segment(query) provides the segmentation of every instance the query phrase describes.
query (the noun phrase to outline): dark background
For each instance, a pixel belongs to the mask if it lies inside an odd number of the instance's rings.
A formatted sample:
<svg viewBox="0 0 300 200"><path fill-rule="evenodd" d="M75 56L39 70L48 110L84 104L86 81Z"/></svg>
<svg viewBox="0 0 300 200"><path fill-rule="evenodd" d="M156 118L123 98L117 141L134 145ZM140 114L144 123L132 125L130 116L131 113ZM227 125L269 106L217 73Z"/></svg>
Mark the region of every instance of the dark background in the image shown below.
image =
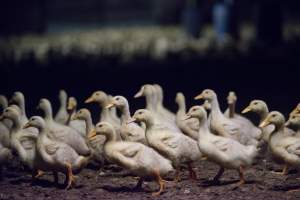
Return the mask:
<svg viewBox="0 0 300 200"><path fill-rule="evenodd" d="M36 114L35 108L40 97L47 97L53 102L56 109L58 101L57 97L59 89L65 89L69 95L76 96L81 104L94 90L102 90L113 95L123 95L129 98L132 112L136 109L144 106L144 100L132 98L143 83L160 83L165 91L165 104L175 112L177 108L174 101L176 92L181 91L186 95L188 106L198 103L192 99L205 88L213 88L217 93L224 110L226 106L226 96L231 89L238 94L238 110L242 109L253 99L262 99L267 102L271 110L279 110L286 114L300 101L299 85L300 81L299 54L299 40L296 36L294 40L278 45L255 49L248 54L229 56L225 52L205 57L199 57L195 56L188 59L180 59L175 55L169 55L163 60L158 61L148 58L139 58L126 63L122 62L117 58L80 58L69 56L57 58L53 56L48 63L41 64L32 57L17 63L11 60L1 60L0 67L0 92L10 97L14 91L18 90L24 92L27 102L27 109L29 114ZM73 0L63 1L40 1L36 0L26 1L11 0L1 2L1 34L3 38L8 38L14 35L22 35L27 33L44 34L51 32L59 32L79 30L86 30L105 27L133 25L173 24L177 25L180 21L180 11L184 6L181 1L155 1L133 0L129 1L115 0L98 1L94 0L78 1ZM285 18L289 19L285 23L298 21L299 1L284 1ZM249 1L245 1L241 8L242 21L251 21L252 17ZM88 108L97 108L88 104ZM172 9L163 9L172 7ZM208 15L208 24L210 20Z"/></svg>

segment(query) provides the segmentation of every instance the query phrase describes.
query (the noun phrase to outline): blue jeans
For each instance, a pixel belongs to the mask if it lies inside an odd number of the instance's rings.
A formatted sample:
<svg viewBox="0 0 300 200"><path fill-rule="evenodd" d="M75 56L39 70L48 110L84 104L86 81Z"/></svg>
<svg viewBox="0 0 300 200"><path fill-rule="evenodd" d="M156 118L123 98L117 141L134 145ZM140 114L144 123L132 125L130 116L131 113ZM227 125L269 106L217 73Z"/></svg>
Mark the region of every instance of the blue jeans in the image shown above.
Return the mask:
<svg viewBox="0 0 300 200"><path fill-rule="evenodd" d="M213 27L216 33L217 38L218 42L220 42L224 41L226 33L230 32L229 31L229 25L230 11L231 1L227 1L226 0L222 1L217 1L213 6L212 17L213 23Z"/></svg>

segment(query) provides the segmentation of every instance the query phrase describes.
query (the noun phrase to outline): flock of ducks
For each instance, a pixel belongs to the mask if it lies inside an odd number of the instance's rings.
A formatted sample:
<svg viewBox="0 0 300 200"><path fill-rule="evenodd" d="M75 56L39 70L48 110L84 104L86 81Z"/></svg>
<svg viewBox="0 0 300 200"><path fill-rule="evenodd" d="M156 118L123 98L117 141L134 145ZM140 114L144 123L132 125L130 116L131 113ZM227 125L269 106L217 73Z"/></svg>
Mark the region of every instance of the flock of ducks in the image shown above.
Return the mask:
<svg viewBox="0 0 300 200"><path fill-rule="evenodd" d="M15 159L19 159L23 165L31 169L33 180L48 172L53 173L55 182L58 183L58 172L66 175L65 183L68 190L75 183L75 174L79 172L90 163L100 166L114 164L118 165L139 178L136 188L141 187L145 179L151 178L157 181L160 189L152 195L159 195L164 191L166 182L163 177L172 174L175 182L180 181L182 169L187 169L191 179L198 179L194 169L195 163L204 160L212 161L220 168L213 181L218 182L225 169L233 169L238 171L240 179L235 188L245 183L244 170L254 164L257 158L263 158L270 155L272 160L283 165L282 175L287 174L289 167L300 167L300 159L300 104L291 112L287 122L280 112L275 111L269 112L267 105L263 100L253 100L241 113L256 112L260 118L259 127L255 126L251 121L244 116L235 112L235 106L237 98L234 92L230 92L227 99L228 109L223 113L220 108L216 93L210 89L204 90L194 98L205 102L201 105L193 106L187 112L184 94L178 92L174 101L179 105L176 115L163 106L163 91L160 85L154 84L146 84L141 87L134 97L145 97L146 101L145 109L139 109L132 116L127 99L123 96L111 96L102 91L95 91L84 103L97 103L101 110L97 125L93 124L93 120L89 110L84 108L77 110L77 100L73 97L68 98L65 91L61 90L59 94L60 108L54 117L51 102L45 98L40 99L37 108L42 111L44 117L34 116L28 119L26 113L24 95L20 92L15 92L10 100L10 105L5 96L0 96L0 104L3 109L0 124L0 168Z"/></svg>

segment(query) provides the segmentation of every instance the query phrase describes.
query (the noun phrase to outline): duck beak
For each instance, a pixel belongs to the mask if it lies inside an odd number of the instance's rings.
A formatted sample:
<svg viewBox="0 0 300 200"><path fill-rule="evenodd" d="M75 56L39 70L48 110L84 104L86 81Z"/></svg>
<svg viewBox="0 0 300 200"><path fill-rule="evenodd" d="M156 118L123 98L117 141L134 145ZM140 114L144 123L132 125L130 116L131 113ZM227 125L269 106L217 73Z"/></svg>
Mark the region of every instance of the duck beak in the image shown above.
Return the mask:
<svg viewBox="0 0 300 200"><path fill-rule="evenodd" d="M259 128L263 128L269 125L270 123L268 118L266 118L261 124L260 122Z"/></svg>
<svg viewBox="0 0 300 200"><path fill-rule="evenodd" d="M186 115L182 120L184 121L192 118L191 115L187 114Z"/></svg>
<svg viewBox="0 0 300 200"><path fill-rule="evenodd" d="M204 99L204 95L203 97L202 93L198 95L193 99L198 100Z"/></svg>
<svg viewBox="0 0 300 200"><path fill-rule="evenodd" d="M30 127L30 123L28 121L23 127L23 129L29 128Z"/></svg>
<svg viewBox="0 0 300 200"><path fill-rule="evenodd" d="M246 113L250 112L252 109L251 110L250 106L249 106L245 108L241 113L245 114Z"/></svg>
<svg viewBox="0 0 300 200"><path fill-rule="evenodd" d="M136 122L136 119L134 118L131 119L126 122L126 124L130 124L131 123Z"/></svg>
<svg viewBox="0 0 300 200"><path fill-rule="evenodd" d="M105 108L108 109L114 107L116 105L113 103L108 104Z"/></svg>
<svg viewBox="0 0 300 200"><path fill-rule="evenodd" d="M134 98L138 98L142 96L143 94L143 89L139 89L141 90L135 94L134 97Z"/></svg>
<svg viewBox="0 0 300 200"><path fill-rule="evenodd" d="M84 103L92 103L94 101L93 98L94 97L90 97L84 101L86 102Z"/></svg>
<svg viewBox="0 0 300 200"><path fill-rule="evenodd" d="M90 140L94 138L97 134L96 135L96 131L94 128L88 135L88 139Z"/></svg>

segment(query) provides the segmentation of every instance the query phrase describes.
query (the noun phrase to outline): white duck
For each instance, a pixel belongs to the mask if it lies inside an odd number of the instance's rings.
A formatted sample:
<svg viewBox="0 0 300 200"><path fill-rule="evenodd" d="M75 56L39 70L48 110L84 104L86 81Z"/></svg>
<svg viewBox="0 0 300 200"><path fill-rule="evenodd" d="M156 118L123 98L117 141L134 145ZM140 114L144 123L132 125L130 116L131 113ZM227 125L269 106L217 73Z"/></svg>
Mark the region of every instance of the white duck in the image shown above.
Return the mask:
<svg viewBox="0 0 300 200"><path fill-rule="evenodd" d="M25 102L25 98L23 94L23 93L16 91L18 92L15 92L10 100L10 103L14 103L15 104L21 109L21 120L23 126L28 120L28 118L26 114Z"/></svg>
<svg viewBox="0 0 300 200"><path fill-rule="evenodd" d="M91 157L93 161L94 161L98 164L103 165L104 163L104 158L103 147L105 139L105 137L100 135L93 138L94 139L89 139L88 142L89 146L91 150L92 157ZM78 120L83 121L86 125L85 124L86 129L85 134L87 138L88 134L95 130L92 120L91 114L89 110L84 108L83 108L73 115L72 114L72 119L71 123L74 120Z"/></svg>
<svg viewBox="0 0 300 200"><path fill-rule="evenodd" d="M86 124L84 120L71 120L74 115L76 114L77 110L77 101L75 97L70 97L69 96L67 105L68 117L68 121L67 119L66 125L67 125L73 128L78 131L81 135L82 137L86 138Z"/></svg>
<svg viewBox="0 0 300 200"><path fill-rule="evenodd" d="M216 93L213 90L209 89L204 89L201 94L195 97L196 100L201 99L208 100L211 105L210 124L210 129L215 133L218 135L225 137L232 138L238 141L243 144L248 145L258 145L258 141L251 137L249 138L248 132L244 130L242 125L228 118L221 112L218 101Z"/></svg>
<svg viewBox="0 0 300 200"><path fill-rule="evenodd" d="M116 133L112 125L106 122L101 122L96 125L96 132L92 132L88 138L92 138L99 134L105 136L106 140L104 144L104 151L107 158L110 162L115 163L130 171L133 174L140 177L136 187L137 188L141 187L143 182L145 178L155 178L159 185L159 191L151 194L154 196L160 195L163 191L165 187L165 183L162 177L172 171L174 171L170 161L165 158L151 148L141 143L124 141L117 141Z"/></svg>
<svg viewBox="0 0 300 200"><path fill-rule="evenodd" d="M187 164L189 168L190 176L191 178L196 179L196 175L192 168L192 164L196 161L201 160L202 154L199 150L197 146L197 142L189 137L179 132L176 132L158 123L154 118L153 114L149 110L143 109L138 109L132 117L132 121L143 122L146 124L146 138L149 145L161 154L172 161L173 165L176 169L176 176L175 180L178 181L180 180L180 164Z"/></svg>
<svg viewBox="0 0 300 200"><path fill-rule="evenodd" d="M67 94L64 90L60 90L59 93L59 97L60 105L59 109L54 118L55 121L61 124L65 124L64 125L67 123L69 116L68 112L67 111L67 98L68 98Z"/></svg>
<svg viewBox="0 0 300 200"><path fill-rule="evenodd" d="M285 121L284 116L279 112L273 111L268 114L268 116L260 123L260 127L265 127L272 124L276 127L271 133L269 137L269 148L272 154L275 161L279 163L284 163L285 165L284 170L279 174L286 175L288 171L288 166L293 166L300 167L300 155L299 151L300 145L300 137L294 136L296 135L286 134L284 127ZM296 114L292 114L289 120L286 124L286 126L291 127L298 129L297 127L299 124L299 116Z"/></svg>
<svg viewBox="0 0 300 200"><path fill-rule="evenodd" d="M237 186L239 186L245 183L244 175L244 171L245 167L251 166L257 154L257 148L254 146L247 146L240 143L234 139L227 137L220 136L212 134L209 128L207 118L207 114L204 108L200 106L193 106L187 114L187 119L191 118L195 118L199 120L200 124L199 134L198 139L198 145L201 152L206 156L208 160L214 162L220 166L220 169L218 173L214 178L214 181L218 181L222 175L225 169L234 169L239 171L240 180Z"/></svg>
<svg viewBox="0 0 300 200"><path fill-rule="evenodd" d="M185 120L186 116L186 107L185 98L183 94L183 93L180 92L176 94L176 98L175 100L178 105L178 110L176 116L176 123L182 132L195 140L198 140L198 132L200 125L199 127L199 122L198 120L193 118Z"/></svg>
<svg viewBox="0 0 300 200"><path fill-rule="evenodd" d="M144 129L136 123L126 123L131 120L131 117L129 108L129 104L126 98L122 96L116 96L114 97L113 97L109 105L108 103L107 108L115 107L120 110L121 116L121 123L120 134L122 139L126 141L137 142L139 142L147 145L147 142L145 136L145 129Z"/></svg>
<svg viewBox="0 0 300 200"><path fill-rule="evenodd" d="M42 110L44 114L44 119L46 123L47 127L50 131L53 137L57 140L64 142L74 148L77 153L81 155L86 156L90 155L90 151L85 139L74 129L65 125L58 123L53 120L52 109L50 101L44 98L42 98L39 103L38 108Z"/></svg>
<svg viewBox="0 0 300 200"><path fill-rule="evenodd" d="M118 135L120 131L120 124L121 126L120 120L116 120L113 113L112 112L113 109L106 109L106 107L109 103L110 99L109 95L102 91L95 91L87 100L86 98L85 103L91 103L93 102L98 103L101 110L100 117L98 122L108 122L113 125L117 132ZM120 138L119 136L118 138Z"/></svg>
<svg viewBox="0 0 300 200"><path fill-rule="evenodd" d="M73 173L78 173L82 168L86 166L89 160L89 157L84 157L79 155L72 147L65 143L61 141L57 140L53 140L50 131L43 118L37 116L33 116L24 126L24 128L33 127L37 128L39 131L39 135L37 139L37 152L40 159L38 160L40 168L45 171L49 171L60 172L65 173L67 178L67 185L66 189L69 189L75 181L74 178Z"/></svg>

